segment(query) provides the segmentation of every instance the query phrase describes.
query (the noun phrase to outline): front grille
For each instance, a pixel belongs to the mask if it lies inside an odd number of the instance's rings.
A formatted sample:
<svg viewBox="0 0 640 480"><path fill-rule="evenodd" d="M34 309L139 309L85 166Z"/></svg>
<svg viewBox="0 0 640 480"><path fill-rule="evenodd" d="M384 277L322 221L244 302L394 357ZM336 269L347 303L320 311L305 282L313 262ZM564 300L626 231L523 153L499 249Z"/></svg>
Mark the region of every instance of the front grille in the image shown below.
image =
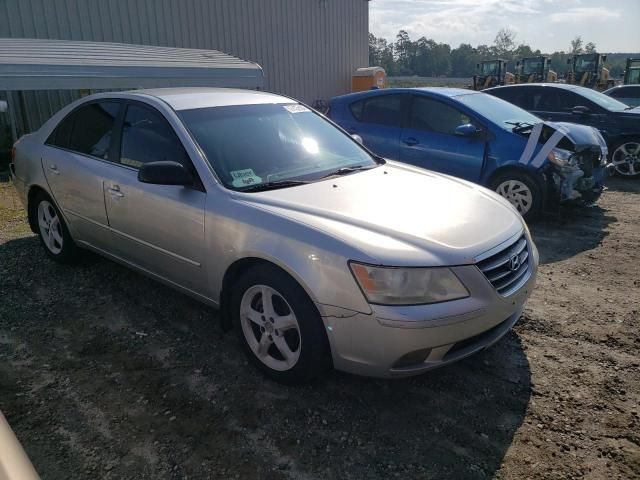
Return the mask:
<svg viewBox="0 0 640 480"><path fill-rule="evenodd" d="M530 262L528 244L525 236L523 234L518 240L501 251L477 263L478 267L500 295L507 296L515 292L528 278L530 274Z"/></svg>

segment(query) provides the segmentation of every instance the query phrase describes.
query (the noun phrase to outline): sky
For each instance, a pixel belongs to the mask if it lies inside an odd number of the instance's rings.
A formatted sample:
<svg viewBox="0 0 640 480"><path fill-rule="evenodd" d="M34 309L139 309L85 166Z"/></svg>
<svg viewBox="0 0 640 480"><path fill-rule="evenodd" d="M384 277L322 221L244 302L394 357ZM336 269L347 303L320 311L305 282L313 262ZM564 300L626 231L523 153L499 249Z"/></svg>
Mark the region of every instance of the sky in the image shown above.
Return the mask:
<svg viewBox="0 0 640 480"><path fill-rule="evenodd" d="M400 29L406 30L414 41L423 36L457 47L461 43L468 43L474 46L481 44L492 44L496 34L502 27L508 27L516 33L516 43L527 43L533 49L539 49L544 53L569 49L571 40L579 34L586 43L590 41L595 43L599 52L640 52L640 0L370 0L370 32L376 36L392 40Z"/></svg>

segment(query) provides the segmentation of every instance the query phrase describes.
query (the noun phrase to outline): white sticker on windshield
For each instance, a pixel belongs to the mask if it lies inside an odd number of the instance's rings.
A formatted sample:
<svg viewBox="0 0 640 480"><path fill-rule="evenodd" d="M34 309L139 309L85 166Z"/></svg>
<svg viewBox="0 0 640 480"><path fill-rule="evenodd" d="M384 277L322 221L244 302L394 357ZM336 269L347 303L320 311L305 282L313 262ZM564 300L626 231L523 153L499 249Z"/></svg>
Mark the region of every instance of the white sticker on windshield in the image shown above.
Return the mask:
<svg viewBox="0 0 640 480"><path fill-rule="evenodd" d="M297 104L293 104L295 105L284 105L284 108L291 113L299 113L308 112L311 110L303 105Z"/></svg>
<svg viewBox="0 0 640 480"><path fill-rule="evenodd" d="M230 173L233 179L232 184L235 187L244 187L256 184L262 183L262 178L257 176L252 169L246 169L242 170L232 171Z"/></svg>

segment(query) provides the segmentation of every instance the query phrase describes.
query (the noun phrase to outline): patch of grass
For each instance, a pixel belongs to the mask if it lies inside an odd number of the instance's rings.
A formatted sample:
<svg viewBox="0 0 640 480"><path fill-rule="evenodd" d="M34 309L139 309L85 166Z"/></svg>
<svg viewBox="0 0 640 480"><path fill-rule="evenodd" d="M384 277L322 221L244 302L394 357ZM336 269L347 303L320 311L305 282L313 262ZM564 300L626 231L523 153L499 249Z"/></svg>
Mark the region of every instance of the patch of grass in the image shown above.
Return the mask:
<svg viewBox="0 0 640 480"><path fill-rule="evenodd" d="M10 182L0 182L0 230L4 236L14 237L21 236L28 234L30 230L26 217L26 213L22 204L13 186Z"/></svg>

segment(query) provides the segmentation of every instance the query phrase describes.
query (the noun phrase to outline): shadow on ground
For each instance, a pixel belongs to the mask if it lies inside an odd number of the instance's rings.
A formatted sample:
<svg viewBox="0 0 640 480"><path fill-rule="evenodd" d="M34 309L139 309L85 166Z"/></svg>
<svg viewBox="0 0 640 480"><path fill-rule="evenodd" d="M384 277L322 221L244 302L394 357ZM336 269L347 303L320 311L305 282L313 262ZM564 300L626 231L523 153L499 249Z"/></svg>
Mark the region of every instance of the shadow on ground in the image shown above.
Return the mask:
<svg viewBox="0 0 640 480"><path fill-rule="evenodd" d="M79 267L60 266L47 259L33 236L1 244L0 307L0 408L4 411L43 478L248 478L485 478L494 476L525 414L530 395L530 369L519 339L513 332L490 349L454 365L412 379L389 381L373 380L334 372L314 387L286 388L264 379L246 362L233 334L223 334L214 311L170 289L108 261L98 260Z"/></svg>

